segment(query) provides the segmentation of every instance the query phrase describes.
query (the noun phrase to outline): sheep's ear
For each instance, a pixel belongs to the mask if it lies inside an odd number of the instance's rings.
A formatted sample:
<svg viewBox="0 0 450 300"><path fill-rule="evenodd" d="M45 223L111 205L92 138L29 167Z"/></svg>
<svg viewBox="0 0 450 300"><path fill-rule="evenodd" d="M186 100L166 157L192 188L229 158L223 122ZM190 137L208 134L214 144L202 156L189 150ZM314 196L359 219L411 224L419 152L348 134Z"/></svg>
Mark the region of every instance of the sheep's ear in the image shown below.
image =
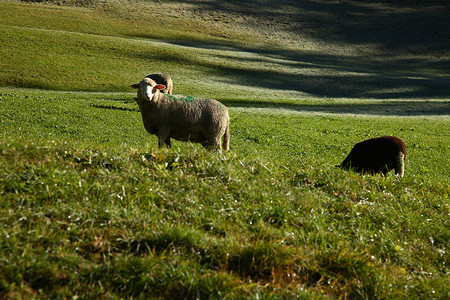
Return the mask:
<svg viewBox="0 0 450 300"><path fill-rule="evenodd" d="M130 85L130 87L134 89L138 89L139 87L139 83L135 84Z"/></svg>
<svg viewBox="0 0 450 300"><path fill-rule="evenodd" d="M156 88L159 90L163 90L167 87L166 86L162 84L158 84L157 86L156 84Z"/></svg>

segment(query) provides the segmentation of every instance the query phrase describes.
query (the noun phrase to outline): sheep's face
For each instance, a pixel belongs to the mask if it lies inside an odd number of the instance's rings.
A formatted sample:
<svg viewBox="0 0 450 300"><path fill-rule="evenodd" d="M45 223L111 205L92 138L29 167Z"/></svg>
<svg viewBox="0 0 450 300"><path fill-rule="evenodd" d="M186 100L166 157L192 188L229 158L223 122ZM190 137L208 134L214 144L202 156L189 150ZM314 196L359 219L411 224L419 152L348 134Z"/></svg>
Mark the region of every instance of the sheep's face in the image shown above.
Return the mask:
<svg viewBox="0 0 450 300"><path fill-rule="evenodd" d="M140 103L138 102L144 100L149 102L153 101L155 97L154 96L161 90L165 90L166 86L161 84L157 84L153 79L148 78L143 79L140 83L131 85L132 88L134 88L138 89L137 95L138 95L137 101L139 105Z"/></svg>

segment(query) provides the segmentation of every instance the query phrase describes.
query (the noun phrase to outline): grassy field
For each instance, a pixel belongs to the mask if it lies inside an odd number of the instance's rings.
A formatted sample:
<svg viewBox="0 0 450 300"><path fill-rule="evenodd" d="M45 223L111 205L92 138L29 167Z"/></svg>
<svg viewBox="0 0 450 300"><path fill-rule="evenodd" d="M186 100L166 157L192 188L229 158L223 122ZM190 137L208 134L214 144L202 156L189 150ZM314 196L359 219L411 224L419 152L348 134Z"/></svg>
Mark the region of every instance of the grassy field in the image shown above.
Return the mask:
<svg viewBox="0 0 450 300"><path fill-rule="evenodd" d="M272 299L367 298L446 299L450 297L449 262L449 167L450 128L448 86L448 58L439 51L443 45L430 43L429 52L423 46L402 61L400 49L391 56L369 46L356 47L330 40L330 48L316 49L324 43L299 32L298 39L307 48L301 51L295 42L275 44L275 37L287 38L292 34L260 22L261 28L245 28L244 20L233 20L234 0L214 11L206 0L202 5L186 1L160 1L156 4L139 1L131 8L121 0L89 1L89 8L1 1L0 75L0 296L7 298L67 298ZM176 93L217 98L230 108L231 150L223 155L206 151L198 145L173 141L171 149L157 149L157 138L146 133L130 85L151 72L163 70L173 75ZM401 137L408 147L405 177L356 174L336 168L357 141L387 134ZM296 25L286 18L276 26ZM258 18L249 4L247 17ZM293 8L305 10L310 0ZM398 10L387 5L387 13ZM359 55L363 51L372 51L370 55Z"/></svg>

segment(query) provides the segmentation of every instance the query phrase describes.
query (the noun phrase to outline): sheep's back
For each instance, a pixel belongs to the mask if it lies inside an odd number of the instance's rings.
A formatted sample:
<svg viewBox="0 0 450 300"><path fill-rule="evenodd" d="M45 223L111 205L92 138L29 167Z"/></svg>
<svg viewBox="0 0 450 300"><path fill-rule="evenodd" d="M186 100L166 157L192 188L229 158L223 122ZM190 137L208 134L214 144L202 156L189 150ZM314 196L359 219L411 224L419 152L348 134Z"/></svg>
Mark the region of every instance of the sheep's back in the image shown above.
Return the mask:
<svg viewBox="0 0 450 300"><path fill-rule="evenodd" d="M358 169L373 170L381 170L387 168L389 169L394 168L399 152L402 152L406 159L406 148L402 140L396 137L389 136L380 137L366 140L358 143L354 146L348 156L341 165L344 167L349 167L350 165Z"/></svg>
<svg viewBox="0 0 450 300"><path fill-rule="evenodd" d="M218 130L222 130L224 126L228 124L228 111L226 107L216 100L205 98L197 98L188 96L174 95L165 95L165 105L168 109L167 112L171 125L171 134L174 138L179 139L183 136L190 136L190 140L200 142L204 136L209 132Z"/></svg>
<svg viewBox="0 0 450 300"><path fill-rule="evenodd" d="M223 104L216 100L207 98L201 98L189 96L177 95L165 95L166 100L165 101L167 106L171 108L172 113L181 114L181 117L186 117L193 120L205 119L221 119L223 116L228 114L228 110Z"/></svg>

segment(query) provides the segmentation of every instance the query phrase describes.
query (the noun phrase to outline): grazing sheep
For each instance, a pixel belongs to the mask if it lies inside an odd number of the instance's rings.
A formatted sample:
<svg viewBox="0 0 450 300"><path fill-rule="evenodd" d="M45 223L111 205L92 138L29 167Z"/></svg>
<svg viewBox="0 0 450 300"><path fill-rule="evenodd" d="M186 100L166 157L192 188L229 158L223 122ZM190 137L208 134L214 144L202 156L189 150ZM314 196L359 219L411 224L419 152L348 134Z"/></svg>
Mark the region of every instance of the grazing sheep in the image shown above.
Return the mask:
<svg viewBox="0 0 450 300"><path fill-rule="evenodd" d="M350 153L342 163L340 167L344 169L351 169L357 172L377 173L381 173L384 175L391 170L395 168L395 175L399 174L403 178L406 155L406 148L404 143L400 138L392 136L384 136L366 140L358 143L353 147Z"/></svg>
<svg viewBox="0 0 450 300"><path fill-rule="evenodd" d="M132 88L138 89L137 94L137 100L141 113L145 129L151 134L154 134L158 137L160 149L164 144L169 148L171 145L170 138L182 141L188 141L200 143L207 148L215 148L220 152L221 148L226 152L229 148L229 141L230 137L229 126L229 116L227 107L215 100L211 99L176 96L161 93L165 86L157 83L153 80L149 78L145 78L139 83L131 85Z"/></svg>
<svg viewBox="0 0 450 300"><path fill-rule="evenodd" d="M147 75L146 78L150 78L156 82L157 84L161 84L165 85L166 88L160 91L167 94L172 94L173 92L173 82L171 78L168 74L160 73L152 73L154 74Z"/></svg>

